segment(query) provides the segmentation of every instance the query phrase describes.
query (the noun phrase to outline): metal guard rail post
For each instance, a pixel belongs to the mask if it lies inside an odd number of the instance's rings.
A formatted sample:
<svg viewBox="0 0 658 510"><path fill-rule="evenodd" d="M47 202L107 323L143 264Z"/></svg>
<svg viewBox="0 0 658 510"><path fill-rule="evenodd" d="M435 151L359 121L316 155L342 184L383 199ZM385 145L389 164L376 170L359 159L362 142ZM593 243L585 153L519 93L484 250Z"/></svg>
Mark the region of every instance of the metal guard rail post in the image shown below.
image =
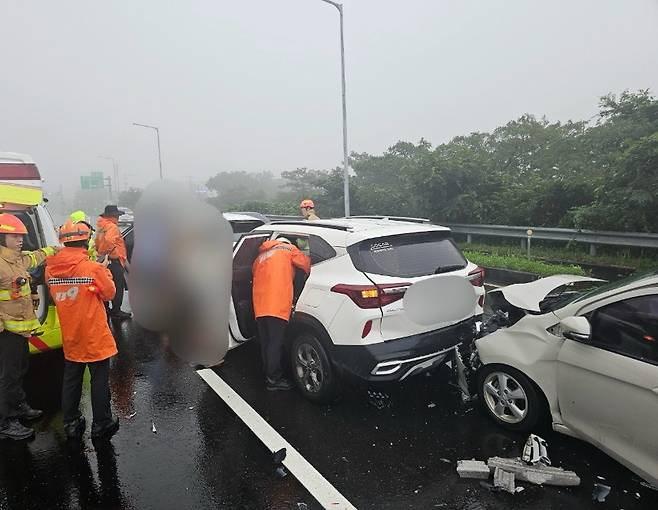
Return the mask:
<svg viewBox="0 0 658 510"><path fill-rule="evenodd" d="M467 235L467 243L472 242L472 237L476 235L481 236L513 238L521 239L522 245L527 238L528 229L532 230L532 239L539 239L578 242L590 245L590 254L596 255L596 245L606 245L651 248L658 248L658 234L652 233L597 231L577 229L495 225L461 224L448 223L443 225L448 227L455 233Z"/></svg>

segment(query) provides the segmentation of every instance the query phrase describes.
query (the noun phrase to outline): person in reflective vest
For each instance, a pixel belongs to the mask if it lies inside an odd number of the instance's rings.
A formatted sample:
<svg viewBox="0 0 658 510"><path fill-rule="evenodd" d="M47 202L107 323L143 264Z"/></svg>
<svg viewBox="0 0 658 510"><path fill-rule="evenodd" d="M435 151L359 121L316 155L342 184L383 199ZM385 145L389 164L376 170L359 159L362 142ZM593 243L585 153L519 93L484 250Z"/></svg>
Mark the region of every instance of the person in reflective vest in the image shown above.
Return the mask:
<svg viewBox="0 0 658 510"><path fill-rule="evenodd" d="M79 409L84 371L87 367L91 375L91 396L93 416L92 439L107 439L116 433L119 427L118 418L112 416L110 399L109 378L110 358L118 353L115 341L107 323L104 302L114 298L115 288L110 272L107 268L108 260L101 264L90 260L86 251L91 230L87 224L68 220L59 230L59 239L65 246L57 255L48 258L45 272L46 282L58 312L62 333L64 357L64 373L62 391L62 404L65 433L69 439L80 440L87 425Z"/></svg>
<svg viewBox="0 0 658 510"><path fill-rule="evenodd" d="M69 219L74 223L83 223L87 225L91 230L92 234L89 239L87 248L89 259L93 261L97 261L98 255L95 244L94 233L94 229L88 220L85 212L81 210L77 210L70 214Z"/></svg>
<svg viewBox="0 0 658 510"><path fill-rule="evenodd" d="M252 267L253 281L253 305L258 328L262 359L266 377L266 388L271 391L292 389L292 383L283 377L282 359L284 334L291 314L293 302L293 284L295 268L301 268L306 274L310 273L311 259L285 238L280 236L278 239L264 242L260 247L259 254Z"/></svg>
<svg viewBox="0 0 658 510"><path fill-rule="evenodd" d="M32 409L26 401L26 397L23 387L23 381L29 365L29 350L28 339L39 329L41 325L35 314L31 295L29 271L35 269L43 263L48 255L53 255L59 248L49 247L30 252L22 252L23 238L28 232L26 227L19 218L11 214L3 213L0 217L0 438L17 440L28 439L34 435L33 429L23 425L19 419L31 420L38 419L43 413L39 410Z"/></svg>
<svg viewBox="0 0 658 510"><path fill-rule="evenodd" d="M112 302L112 306L110 312L110 317L115 319L122 320L131 318L131 314L121 310L124 291L126 287L124 271L127 261L127 251L126 246L118 226L118 219L122 213L116 205L108 205L97 221L96 246L100 257L108 257L110 260L109 269L112 274L114 283L116 288L116 294Z"/></svg>

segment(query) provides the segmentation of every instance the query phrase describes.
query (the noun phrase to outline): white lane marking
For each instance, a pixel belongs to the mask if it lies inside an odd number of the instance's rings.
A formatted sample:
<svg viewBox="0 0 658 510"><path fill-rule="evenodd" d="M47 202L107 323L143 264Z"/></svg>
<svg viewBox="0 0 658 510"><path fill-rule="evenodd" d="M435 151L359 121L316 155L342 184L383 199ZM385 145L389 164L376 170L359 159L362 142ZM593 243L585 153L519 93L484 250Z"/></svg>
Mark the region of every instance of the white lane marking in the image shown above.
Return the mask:
<svg viewBox="0 0 658 510"><path fill-rule="evenodd" d="M356 510L356 508L295 449L222 379L212 369L203 369L196 371L200 376L225 402L265 445L270 451L274 452L286 447L287 454L283 464L325 509L346 510Z"/></svg>

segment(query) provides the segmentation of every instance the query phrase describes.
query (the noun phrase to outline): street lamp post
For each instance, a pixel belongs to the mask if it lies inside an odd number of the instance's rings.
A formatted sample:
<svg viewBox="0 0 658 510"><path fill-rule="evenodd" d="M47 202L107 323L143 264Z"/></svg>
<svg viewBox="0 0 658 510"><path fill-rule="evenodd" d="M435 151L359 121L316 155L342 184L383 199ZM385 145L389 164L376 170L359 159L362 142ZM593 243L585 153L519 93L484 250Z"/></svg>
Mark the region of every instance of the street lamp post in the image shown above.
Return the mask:
<svg viewBox="0 0 658 510"><path fill-rule="evenodd" d="M344 200L345 216L350 216L350 203L349 180L348 148L347 135L347 122L346 99L345 59L344 42L343 13L343 5L331 0L321 0L336 7L339 13L340 23L341 68L342 100L343 134L343 154L344 158L343 162L344 182Z"/></svg>
<svg viewBox="0 0 658 510"><path fill-rule="evenodd" d="M119 185L119 168L117 160L111 156L99 156L99 158L104 159L111 160L113 164L113 170L114 188L110 187L110 198L112 201L112 189L116 190L117 194L117 199L118 201Z"/></svg>
<svg viewBox="0 0 658 510"><path fill-rule="evenodd" d="M159 127L143 124L133 122L133 125L151 129L155 130L157 138L157 143L159 162L159 167L160 179L162 180L163 178L162 163L160 143L159 131Z"/></svg>

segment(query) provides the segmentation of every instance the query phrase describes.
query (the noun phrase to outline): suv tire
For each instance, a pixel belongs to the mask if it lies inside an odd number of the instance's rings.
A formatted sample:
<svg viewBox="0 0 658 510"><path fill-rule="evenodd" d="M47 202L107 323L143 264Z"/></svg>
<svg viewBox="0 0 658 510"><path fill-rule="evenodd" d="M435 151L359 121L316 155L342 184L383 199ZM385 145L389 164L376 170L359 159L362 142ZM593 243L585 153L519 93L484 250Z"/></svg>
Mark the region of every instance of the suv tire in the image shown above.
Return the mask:
<svg viewBox="0 0 658 510"><path fill-rule="evenodd" d="M316 403L329 403L336 397L338 388L337 374L328 356L324 347L313 332L303 331L293 341L290 353L291 367L293 378L304 397Z"/></svg>

